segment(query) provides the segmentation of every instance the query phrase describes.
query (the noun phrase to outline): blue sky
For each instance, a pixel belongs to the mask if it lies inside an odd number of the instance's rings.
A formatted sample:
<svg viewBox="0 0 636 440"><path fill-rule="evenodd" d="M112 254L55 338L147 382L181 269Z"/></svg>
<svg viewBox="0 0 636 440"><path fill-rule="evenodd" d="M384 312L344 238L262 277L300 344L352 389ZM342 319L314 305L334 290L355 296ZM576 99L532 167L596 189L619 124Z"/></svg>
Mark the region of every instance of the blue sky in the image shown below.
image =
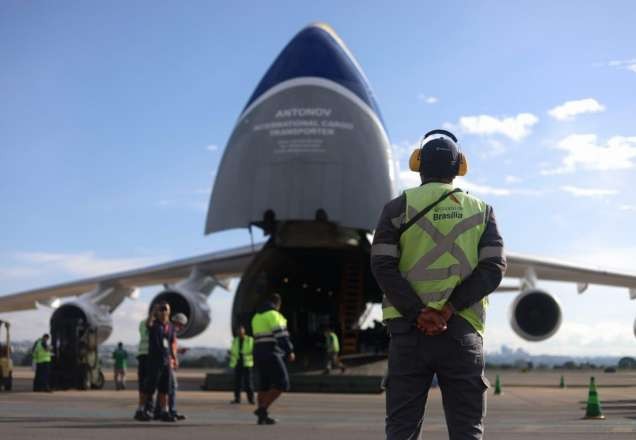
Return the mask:
<svg viewBox="0 0 636 440"><path fill-rule="evenodd" d="M398 6L383 2L232 2L225 5L208 2L111 2L105 3L4 1L0 9L0 197L2 208L0 236L0 294L235 246L250 241L246 231L230 231L205 237L203 231L207 202L223 149L241 109L271 62L293 35L311 21L330 22L358 59L370 81L403 171L412 146L426 130L446 125L456 131L472 169L461 185L493 204L508 250L636 272L636 241L631 227L636 211L636 198L631 185L636 175L636 48L636 6L627 1L586 4L582 2L400 2ZM593 286L579 298L573 285L544 283L560 299L565 316L561 333L543 344L526 343L514 335L507 324L507 308L513 295L492 295L486 349L495 350L504 343L536 353L635 354L636 344L632 332L636 308L624 290ZM192 343L227 345L232 293L215 291L210 299L214 324ZM156 289L144 289L140 302L128 302L115 312L115 339L136 340L133 324ZM47 329L48 310L10 315L17 338L35 336ZM405 186L414 183L418 176L403 172Z"/></svg>

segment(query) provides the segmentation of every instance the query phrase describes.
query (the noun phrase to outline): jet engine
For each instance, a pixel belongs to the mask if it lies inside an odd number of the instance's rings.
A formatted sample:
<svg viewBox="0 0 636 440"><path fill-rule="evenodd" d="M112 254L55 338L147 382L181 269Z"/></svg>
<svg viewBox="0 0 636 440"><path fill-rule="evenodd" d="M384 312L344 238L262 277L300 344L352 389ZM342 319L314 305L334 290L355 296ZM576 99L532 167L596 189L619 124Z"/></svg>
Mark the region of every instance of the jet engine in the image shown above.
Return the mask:
<svg viewBox="0 0 636 440"><path fill-rule="evenodd" d="M206 329L211 320L210 313L210 309L207 303L207 298L215 286L222 285L213 277L202 273L195 268L188 278L173 285L166 285L164 290L158 293L152 301L150 305L150 311L158 303L165 300L170 306L172 315L179 313L183 313L188 319L188 324L176 335L180 338L190 338L198 335Z"/></svg>
<svg viewBox="0 0 636 440"><path fill-rule="evenodd" d="M67 331L80 332L90 329L95 332L97 345L102 343L112 334L112 318L110 313L108 307L99 305L86 301L79 300L63 304L54 311L50 320L51 333L62 333Z"/></svg>
<svg viewBox="0 0 636 440"><path fill-rule="evenodd" d="M536 289L532 289L521 292L512 303L510 310L510 323L515 333L524 339L530 341L541 341L550 337L556 333L560 327L562 320L562 315L560 306L556 298L544 291Z"/></svg>
<svg viewBox="0 0 636 440"><path fill-rule="evenodd" d="M80 299L62 305L55 310L50 318L51 340L53 358L50 381L52 387L58 389L76 388L81 389L95 388L100 389L104 386L104 376L100 368L98 346L108 338L112 332L112 319L109 306L105 304L96 304L88 299L84 300Z"/></svg>

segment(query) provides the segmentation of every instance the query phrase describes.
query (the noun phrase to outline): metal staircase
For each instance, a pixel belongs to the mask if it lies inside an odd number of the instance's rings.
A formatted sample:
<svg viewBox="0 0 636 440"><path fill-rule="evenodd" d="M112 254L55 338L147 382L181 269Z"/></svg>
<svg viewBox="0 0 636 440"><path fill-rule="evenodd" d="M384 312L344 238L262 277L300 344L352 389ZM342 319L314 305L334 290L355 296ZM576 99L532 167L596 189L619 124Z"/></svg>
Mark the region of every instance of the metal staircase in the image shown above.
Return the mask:
<svg viewBox="0 0 636 440"><path fill-rule="evenodd" d="M341 334L341 355L352 354L357 353L357 347L359 328L358 322L365 305L363 295L364 291L363 268L361 259L357 258L351 257L343 265L342 279L340 293L340 303L339 318Z"/></svg>

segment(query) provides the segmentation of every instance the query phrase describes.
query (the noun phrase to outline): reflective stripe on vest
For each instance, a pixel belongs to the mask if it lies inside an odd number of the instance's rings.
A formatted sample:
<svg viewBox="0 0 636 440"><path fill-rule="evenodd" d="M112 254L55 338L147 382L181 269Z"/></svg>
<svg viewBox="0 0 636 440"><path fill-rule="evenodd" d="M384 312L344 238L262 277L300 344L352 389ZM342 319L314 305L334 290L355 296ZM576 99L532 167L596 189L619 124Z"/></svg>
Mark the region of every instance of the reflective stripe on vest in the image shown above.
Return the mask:
<svg viewBox="0 0 636 440"><path fill-rule="evenodd" d="M259 313L255 314L252 320L252 330L254 337L254 343L276 342L276 337L280 337L289 336L286 326L287 322L283 315L275 310L269 310L263 313Z"/></svg>
<svg viewBox="0 0 636 440"><path fill-rule="evenodd" d="M242 350L243 362L243 366L249 368L254 367L253 352L254 338L246 335L243 340ZM239 357L239 337L235 337L233 340L230 353L230 368L236 367Z"/></svg>
<svg viewBox="0 0 636 440"><path fill-rule="evenodd" d="M482 250L483 255L478 255L478 243L485 229L486 204L473 196L457 192L440 203L401 235L399 250L399 269L428 308L441 309L457 285L471 274L480 258L487 258L497 251L489 248ZM406 191L406 211L401 220L406 222L444 193L453 190L452 185L439 183L430 183ZM465 318L478 332L483 333L484 329L486 298L468 308L457 312L461 316ZM383 319L391 319L402 316L384 296L383 303ZM378 251L388 254L390 249L378 249Z"/></svg>

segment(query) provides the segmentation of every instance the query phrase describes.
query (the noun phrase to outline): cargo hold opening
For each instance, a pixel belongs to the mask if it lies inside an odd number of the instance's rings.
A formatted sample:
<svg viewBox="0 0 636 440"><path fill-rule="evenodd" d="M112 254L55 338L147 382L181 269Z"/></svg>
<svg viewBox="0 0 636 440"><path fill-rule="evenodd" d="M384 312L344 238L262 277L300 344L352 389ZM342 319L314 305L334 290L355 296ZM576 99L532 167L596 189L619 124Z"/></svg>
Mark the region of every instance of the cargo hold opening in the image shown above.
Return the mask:
<svg viewBox="0 0 636 440"><path fill-rule="evenodd" d="M251 317L271 293L275 292L281 295L283 302L281 311L288 321L288 327L298 360L291 368L295 370L309 370L322 368L324 348L323 326L329 326L336 332L340 341L341 355L355 355L370 348L368 343L360 344L365 340L358 327L358 323L372 303L381 303L381 293L369 271L369 254L359 246L344 249L306 248L284 248L270 247L262 251L244 274L237 290L233 313L233 326L234 332L241 323L251 332Z"/></svg>

